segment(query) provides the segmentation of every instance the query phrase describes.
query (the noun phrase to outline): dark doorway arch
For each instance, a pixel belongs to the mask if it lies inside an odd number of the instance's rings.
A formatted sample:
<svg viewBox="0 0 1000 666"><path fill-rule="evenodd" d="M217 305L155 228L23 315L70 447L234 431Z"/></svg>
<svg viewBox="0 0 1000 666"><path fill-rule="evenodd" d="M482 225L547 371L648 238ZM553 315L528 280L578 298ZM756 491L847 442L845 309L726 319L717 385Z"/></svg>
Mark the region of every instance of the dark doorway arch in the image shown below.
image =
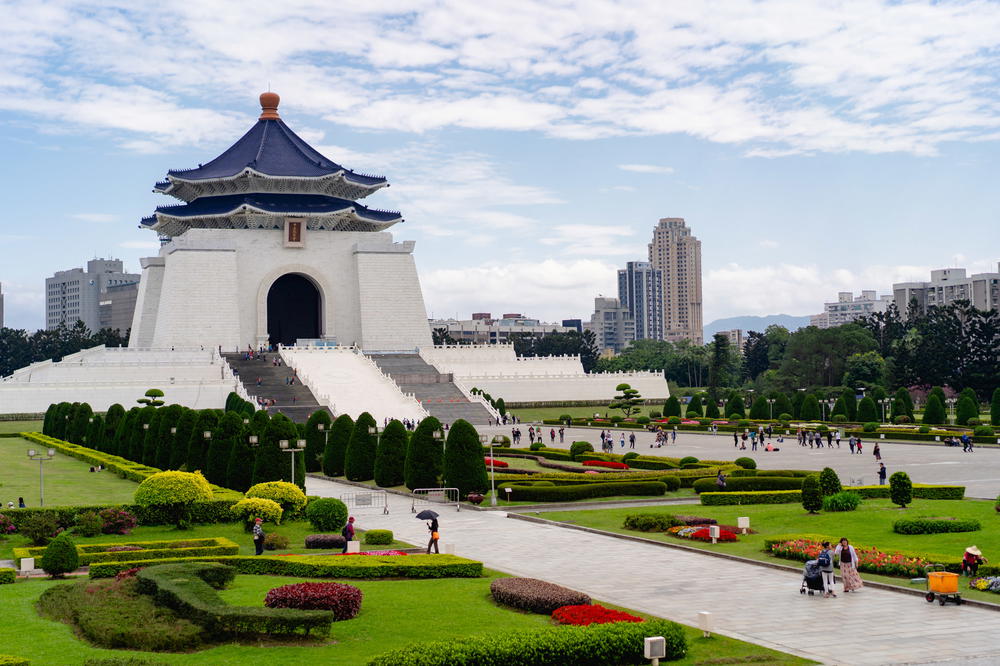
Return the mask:
<svg viewBox="0 0 1000 666"><path fill-rule="evenodd" d="M321 337L320 322L321 305L319 291L309 278L296 274L286 274L277 279L270 288L267 297L267 327L270 344L293 345L298 339L317 338Z"/></svg>

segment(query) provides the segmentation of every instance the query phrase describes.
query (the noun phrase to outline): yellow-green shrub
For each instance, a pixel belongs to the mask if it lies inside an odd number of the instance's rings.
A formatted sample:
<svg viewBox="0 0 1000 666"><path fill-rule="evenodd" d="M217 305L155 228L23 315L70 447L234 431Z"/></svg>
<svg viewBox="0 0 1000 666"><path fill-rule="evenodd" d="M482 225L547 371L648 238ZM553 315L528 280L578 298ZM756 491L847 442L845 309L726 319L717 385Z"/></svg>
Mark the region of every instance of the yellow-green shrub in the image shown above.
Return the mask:
<svg viewBox="0 0 1000 666"><path fill-rule="evenodd" d="M297 514L306 506L307 500L306 496L298 486L292 483L280 481L270 481L256 484L248 489L244 495L248 498L257 498L268 499L278 503L284 512L291 514Z"/></svg>
<svg viewBox="0 0 1000 666"><path fill-rule="evenodd" d="M262 518L264 522L272 522L279 525L283 512L281 506L273 500L261 498L247 498L236 503L231 508L234 514L244 523L245 527L250 527L257 517Z"/></svg>

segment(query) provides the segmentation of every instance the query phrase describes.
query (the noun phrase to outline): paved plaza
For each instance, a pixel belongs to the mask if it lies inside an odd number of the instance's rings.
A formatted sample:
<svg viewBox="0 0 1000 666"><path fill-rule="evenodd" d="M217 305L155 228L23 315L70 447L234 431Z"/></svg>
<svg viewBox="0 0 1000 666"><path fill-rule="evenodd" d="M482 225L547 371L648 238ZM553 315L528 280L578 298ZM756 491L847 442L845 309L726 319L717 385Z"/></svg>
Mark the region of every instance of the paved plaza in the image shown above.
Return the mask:
<svg viewBox="0 0 1000 666"><path fill-rule="evenodd" d="M489 567L513 574L543 579L583 591L597 599L688 624L696 624L698 611L712 611L718 633L832 664L886 664L951 662L956 663L1000 663L1000 612L966 606L938 606L911 595L870 588L833 599L799 594L800 574L731 561L702 554L506 518L503 512L441 510L442 545L453 544L456 554L483 561ZM362 529L391 528L399 539L420 544L427 542L426 524L413 518L407 497L389 495L391 511L387 516L371 509L353 511ZM307 479L308 494L337 497L358 490L354 486L312 478Z"/></svg>
<svg viewBox="0 0 1000 666"><path fill-rule="evenodd" d="M840 448L812 449L798 446L793 433L778 445L776 437L771 442L782 450L777 452L751 451L748 443L746 451L734 448L732 433L707 434L678 432L677 441L660 448L650 448L655 436L642 430L637 433L636 452L642 455L656 455L680 457L689 455L706 459L729 460L742 456L753 458L761 469L821 469L828 466L836 470L844 485L850 485L853 478L863 484L878 484L877 464L872 453L874 443L879 442L883 461L889 475L896 471L906 471L915 483L957 484L966 486L968 497L996 498L1000 491L1000 448L978 448L972 453L963 453L961 447L949 447L939 444L898 443L868 439L864 440L863 455L851 454L846 440L842 440ZM595 445L595 450L600 450L599 429L575 428L565 430L564 444L559 444L558 435L554 444L550 444L548 434L551 426L544 426L546 445L568 448L572 441L588 441ZM626 449L619 447L620 430L612 430L615 438L615 454L630 451L626 430ZM490 434L510 434L510 426L479 429ZM522 448L527 449L527 424L522 424Z"/></svg>

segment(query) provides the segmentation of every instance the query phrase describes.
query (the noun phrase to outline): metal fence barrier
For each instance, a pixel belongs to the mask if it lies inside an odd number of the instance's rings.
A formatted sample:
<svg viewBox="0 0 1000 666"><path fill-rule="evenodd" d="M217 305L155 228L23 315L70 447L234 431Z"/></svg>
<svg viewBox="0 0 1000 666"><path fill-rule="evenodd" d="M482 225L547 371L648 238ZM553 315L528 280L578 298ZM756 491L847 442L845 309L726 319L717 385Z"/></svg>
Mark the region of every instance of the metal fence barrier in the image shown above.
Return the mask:
<svg viewBox="0 0 1000 666"><path fill-rule="evenodd" d="M383 508L383 514L389 514L388 492L381 490L373 490L342 494L340 498L350 510L357 511L358 509L375 508Z"/></svg>
<svg viewBox="0 0 1000 666"><path fill-rule="evenodd" d="M412 494L411 513L416 513L418 507L432 505L444 505L453 504L459 512L461 508L459 488L420 488L413 490Z"/></svg>

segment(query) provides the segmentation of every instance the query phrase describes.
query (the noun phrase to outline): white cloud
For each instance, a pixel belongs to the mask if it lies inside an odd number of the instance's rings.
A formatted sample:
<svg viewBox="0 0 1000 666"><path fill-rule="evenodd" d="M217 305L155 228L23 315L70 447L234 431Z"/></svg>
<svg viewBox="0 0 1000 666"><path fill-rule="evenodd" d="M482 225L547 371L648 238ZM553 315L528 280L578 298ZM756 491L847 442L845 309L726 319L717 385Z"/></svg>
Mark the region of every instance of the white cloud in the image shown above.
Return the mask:
<svg viewBox="0 0 1000 666"><path fill-rule="evenodd" d="M765 239L758 242L759 246L766 249L773 249L778 247L779 243L774 240Z"/></svg>
<svg viewBox="0 0 1000 666"><path fill-rule="evenodd" d="M626 238L633 235L633 230L625 227L581 224L561 224L550 228L537 240L541 244L552 248L562 255L610 256L641 256L644 249L643 244Z"/></svg>
<svg viewBox="0 0 1000 666"><path fill-rule="evenodd" d="M619 164L618 168L625 171L641 173L666 174L670 174L674 173L674 169L671 167L659 165L645 164Z"/></svg>
<svg viewBox="0 0 1000 666"><path fill-rule="evenodd" d="M119 219L118 216L112 214L98 213L79 213L71 215L72 218L86 222L103 223L113 222Z"/></svg>

